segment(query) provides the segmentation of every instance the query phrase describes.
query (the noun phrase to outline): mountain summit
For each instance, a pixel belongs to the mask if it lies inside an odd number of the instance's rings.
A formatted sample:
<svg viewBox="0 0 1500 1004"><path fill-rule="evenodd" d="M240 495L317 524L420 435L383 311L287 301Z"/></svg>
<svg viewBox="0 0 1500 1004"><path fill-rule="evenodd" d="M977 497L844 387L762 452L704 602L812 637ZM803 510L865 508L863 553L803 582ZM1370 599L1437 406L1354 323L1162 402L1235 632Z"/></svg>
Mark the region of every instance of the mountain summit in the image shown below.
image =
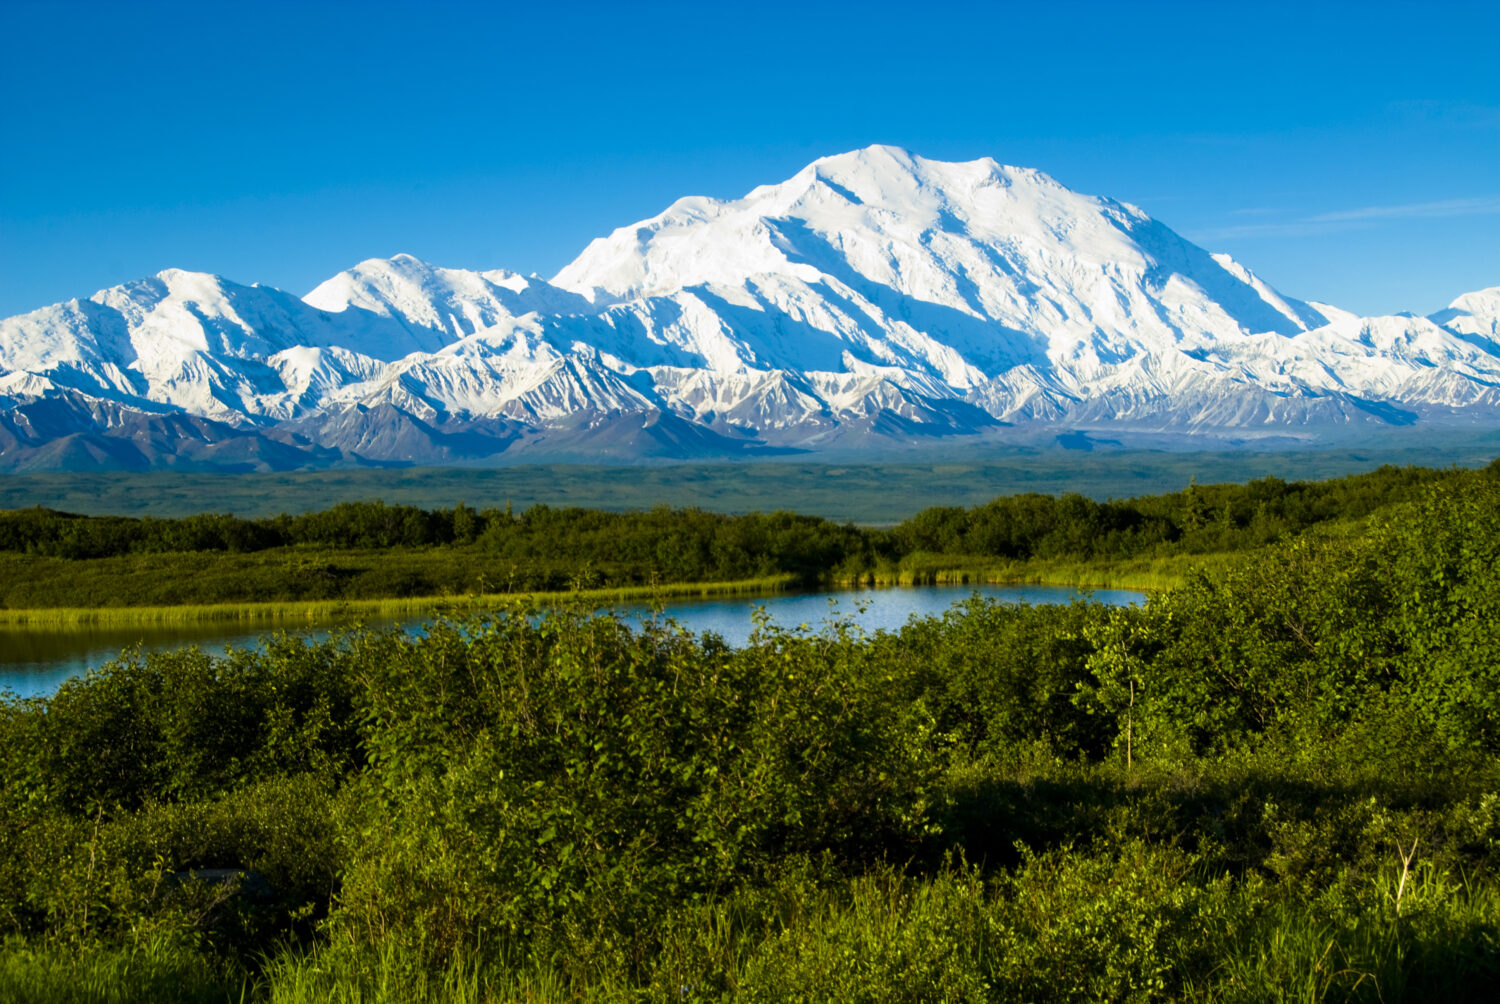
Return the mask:
<svg viewBox="0 0 1500 1004"><path fill-rule="evenodd" d="M1468 293L1434 316L1366 318L1281 295L1232 258L1200 249L1132 205L1073 192L1045 174L984 159L960 164L927 160L894 147L878 146L815 161L783 183L756 188L741 199L682 198L657 216L594 241L553 279L435 267L407 255L364 261L303 297L177 270L0 322L0 468L183 465L250 468L357 462L495 462L518 458L683 458L886 445L947 436L1010 438L1081 431L1206 437L1319 436L1347 426L1500 422L1500 288Z"/></svg>

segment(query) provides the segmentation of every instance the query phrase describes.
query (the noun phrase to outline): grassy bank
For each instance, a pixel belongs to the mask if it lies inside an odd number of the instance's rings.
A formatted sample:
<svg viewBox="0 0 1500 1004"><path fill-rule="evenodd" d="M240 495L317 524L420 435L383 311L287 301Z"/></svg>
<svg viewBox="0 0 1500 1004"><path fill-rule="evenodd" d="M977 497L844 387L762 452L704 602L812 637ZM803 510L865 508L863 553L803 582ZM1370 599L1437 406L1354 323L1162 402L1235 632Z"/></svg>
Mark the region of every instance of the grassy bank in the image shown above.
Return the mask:
<svg viewBox="0 0 1500 1004"><path fill-rule="evenodd" d="M671 583L561 591L536 591L372 599L133 606L0 609L0 627L50 629L186 625L190 624L311 625L473 613L519 604L547 607L566 602L595 606L724 596L771 595L797 587L796 576L778 575L731 581ZM1192 568L1222 563L1224 556L1176 557L1103 563L1055 562L1019 562L884 569L855 576L836 577L828 584L844 588L873 587L885 588L945 585L1045 585L1154 591L1178 586Z"/></svg>
<svg viewBox="0 0 1500 1004"><path fill-rule="evenodd" d="M565 590L397 597L378 599L186 604L140 606L0 608L0 627L50 629L216 624L257 625L312 625L473 613L519 604L547 607L566 602L593 606L727 596L770 595L796 588L797 577L785 574L732 581L663 583L652 585ZM829 585L847 588L871 586L880 588L967 585L1046 585L1150 591L1166 590L1182 583L1192 568L1222 565L1227 556L1176 556L1115 562L1000 562L955 565L942 563L883 569L854 576L833 577Z"/></svg>
<svg viewBox="0 0 1500 1004"><path fill-rule="evenodd" d="M0 627L68 628L81 626L118 627L184 624L324 624L366 619L388 619L429 615L460 615L522 604L546 607L566 602L590 606L719 596L769 594L786 590L794 584L793 576L783 575L724 582L678 583L547 592L529 592L407 597L383 599L245 603L125 607L0 609Z"/></svg>
<svg viewBox="0 0 1500 1004"><path fill-rule="evenodd" d="M787 574L728 581L662 583L654 585L565 590L414 596L372 599L153 605L141 606L0 608L0 627L50 629L186 625L190 624L311 625L472 613L517 604L552 606L565 602L598 605L779 593L798 587L797 577ZM834 576L825 584L842 588L876 587L881 588L968 585L1044 585L1156 592L1180 586L1194 569L1218 569L1231 559L1229 555L1176 555L1164 557L1103 562L1051 561L958 561L940 556L853 575Z"/></svg>
<svg viewBox="0 0 1500 1004"><path fill-rule="evenodd" d="M966 559L940 555L925 556L851 576L835 577L835 585L844 586L906 587L944 585L1045 585L1084 588L1121 589L1154 592L1179 587L1194 570L1221 569L1231 556L1224 554L1138 558L1109 561L1078 561L1034 559L1029 561Z"/></svg>

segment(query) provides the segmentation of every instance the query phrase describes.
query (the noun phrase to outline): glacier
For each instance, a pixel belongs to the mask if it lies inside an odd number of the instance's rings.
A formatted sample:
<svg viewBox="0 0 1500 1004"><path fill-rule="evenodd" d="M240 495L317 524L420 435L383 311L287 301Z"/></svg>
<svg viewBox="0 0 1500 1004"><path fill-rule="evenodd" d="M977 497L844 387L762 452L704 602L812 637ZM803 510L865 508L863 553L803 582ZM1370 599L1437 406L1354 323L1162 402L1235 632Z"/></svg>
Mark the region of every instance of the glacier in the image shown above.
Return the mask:
<svg viewBox="0 0 1500 1004"><path fill-rule="evenodd" d="M1039 171L994 162L945 163L882 145L817 160L787 180L732 200L684 197L656 216L595 240L553 278L439 267L406 255L363 261L303 296L177 269L0 321L0 470L190 467L244 470L374 463L476 464L548 459L641 461L857 450L955 440L1004 443L1041 435L1170 436L1207 444L1289 436L1312 443L1354 428L1500 426L1500 287L1466 293L1432 316L1367 317L1282 295L1233 258L1202 249L1130 204L1075 192Z"/></svg>

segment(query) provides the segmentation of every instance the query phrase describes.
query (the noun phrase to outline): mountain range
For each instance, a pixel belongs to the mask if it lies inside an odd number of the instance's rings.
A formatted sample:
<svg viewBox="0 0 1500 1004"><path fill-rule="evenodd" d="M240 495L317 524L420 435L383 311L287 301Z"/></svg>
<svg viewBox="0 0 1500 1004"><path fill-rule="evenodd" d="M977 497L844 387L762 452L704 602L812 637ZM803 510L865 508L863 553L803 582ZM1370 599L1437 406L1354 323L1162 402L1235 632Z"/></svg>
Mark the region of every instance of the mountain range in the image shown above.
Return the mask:
<svg viewBox="0 0 1500 1004"><path fill-rule="evenodd" d="M0 321L0 470L191 468L257 470L356 464L487 464L546 459L639 461L901 448L929 442L1067 442L1128 438L1223 445L1289 438L1312 443L1352 431L1407 426L1500 426L1500 286L1466 294L1433 316L1366 317L1280 294L1233 258L1201 249L1131 204L1074 192L1042 173L985 160L949 164L880 145L815 161L783 183L758 187L740 199L682 198L659 215L597 239L553 278L441 268L406 255L364 261L300 296L178 269Z"/></svg>

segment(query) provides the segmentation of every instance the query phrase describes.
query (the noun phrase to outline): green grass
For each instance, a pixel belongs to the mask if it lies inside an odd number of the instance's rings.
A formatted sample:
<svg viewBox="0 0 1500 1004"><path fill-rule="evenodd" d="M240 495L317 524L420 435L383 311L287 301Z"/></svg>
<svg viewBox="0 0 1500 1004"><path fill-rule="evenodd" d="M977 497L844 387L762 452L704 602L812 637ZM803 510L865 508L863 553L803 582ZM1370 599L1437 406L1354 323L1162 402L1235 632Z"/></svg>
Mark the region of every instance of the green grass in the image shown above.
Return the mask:
<svg viewBox="0 0 1500 1004"><path fill-rule="evenodd" d="M494 971L484 973L478 960L457 957L434 973L389 944L376 951L334 953L325 949L308 952L287 952L271 961L258 988L255 1000L275 1004L484 1004L501 1001L546 1001L563 999L560 995L526 987L523 981L497 980Z"/></svg>
<svg viewBox="0 0 1500 1004"><path fill-rule="evenodd" d="M1201 1001L1231 1004L1475 1000L1494 987L1500 892L1492 882L1474 885L1445 870L1425 868L1405 877L1396 859L1375 883L1341 882L1309 896L1271 887L1262 880L1205 872L1192 856L1169 846L1128 842L1112 850L1059 850L1027 857L1013 870L988 876L958 861L923 877L887 866L829 883L793 873L780 883L687 907L665 918L652 936L661 948L648 962L611 950L526 955L461 948L436 965L397 941L366 945L336 940L274 950L257 973L186 944L121 948L102 946L32 946L13 938L0 947L0 999L35 1004L479 1004L603 1001L864 1001Z"/></svg>
<svg viewBox="0 0 1500 1004"><path fill-rule="evenodd" d="M590 606L647 601L737 595L773 594L792 587L793 576L784 575L726 582L674 583L550 592L496 593L374 599L123 607L0 609L0 627L64 628L74 626L125 626L212 623L262 624L322 624L367 619L390 619L435 614L461 614L524 604L543 607L569 602Z"/></svg>
<svg viewBox="0 0 1500 1004"><path fill-rule="evenodd" d="M182 944L150 942L130 947L96 945L30 945L13 937L0 946L0 1000L20 1004L238 1004L255 999L253 976L238 967L223 963Z"/></svg>
<svg viewBox="0 0 1500 1004"><path fill-rule="evenodd" d="M1121 589L1151 592L1169 589L1181 585L1193 570L1223 567L1233 556L1225 554L1192 555L1188 554L1106 561L1070 561L1035 559L1029 561L923 554L908 557L895 567L884 567L858 577L843 577L835 580L842 586L904 586L989 584L1000 585L1051 585L1087 588Z"/></svg>

